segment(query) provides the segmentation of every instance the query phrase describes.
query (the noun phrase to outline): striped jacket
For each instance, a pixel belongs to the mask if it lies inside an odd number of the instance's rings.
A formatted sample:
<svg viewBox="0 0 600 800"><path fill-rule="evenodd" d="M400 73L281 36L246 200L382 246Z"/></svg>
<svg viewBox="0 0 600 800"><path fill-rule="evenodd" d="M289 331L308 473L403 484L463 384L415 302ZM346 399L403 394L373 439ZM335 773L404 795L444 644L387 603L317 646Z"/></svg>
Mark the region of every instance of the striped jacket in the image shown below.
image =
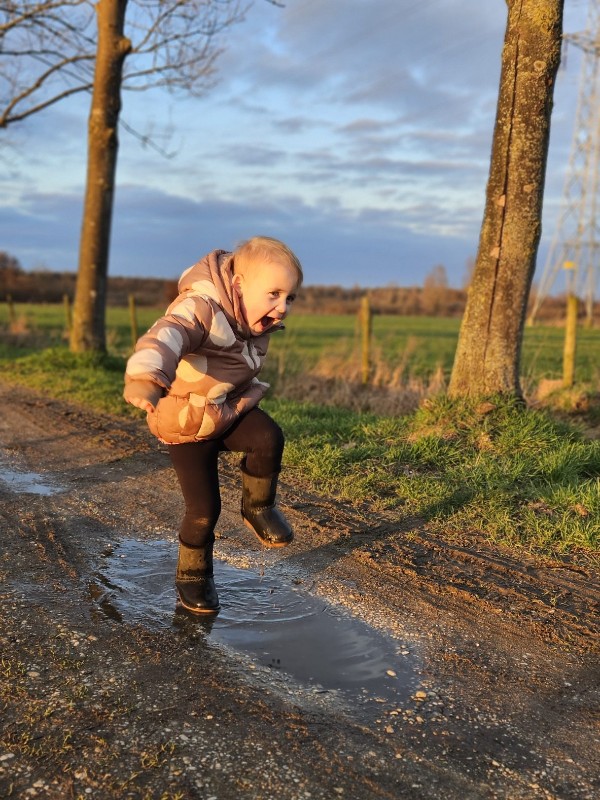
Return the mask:
<svg viewBox="0 0 600 800"><path fill-rule="evenodd" d="M140 397L149 400L155 407L155 411L148 414L147 421L152 433L165 443L173 444L212 439L222 435L240 415L258 404L269 386L258 379L267 351L271 331L258 336L252 334L242 314L238 297L231 284L233 266L231 254L217 249L182 274L178 285L179 295L159 320L137 342L134 354L127 361L124 398Z"/></svg>

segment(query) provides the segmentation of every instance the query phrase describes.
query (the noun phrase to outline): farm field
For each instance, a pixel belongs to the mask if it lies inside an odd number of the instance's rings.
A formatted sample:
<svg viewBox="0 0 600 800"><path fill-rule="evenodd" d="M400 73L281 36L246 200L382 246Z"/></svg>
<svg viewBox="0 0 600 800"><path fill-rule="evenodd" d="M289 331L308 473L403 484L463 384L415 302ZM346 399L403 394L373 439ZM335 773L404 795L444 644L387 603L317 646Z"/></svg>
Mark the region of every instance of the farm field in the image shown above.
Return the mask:
<svg viewBox="0 0 600 800"><path fill-rule="evenodd" d="M388 375L396 374L396 379L411 377L426 380L440 369L447 378L451 370L460 324L460 319L376 315L373 319L372 357L375 365L385 366ZM283 370L295 374L311 371L320 364L322 373L328 368L335 372L356 360L359 345L357 319L351 315L292 315L286 322L286 333L273 336L270 353L270 365L276 364L279 374ZM7 306L3 303L0 307L0 330L14 330L14 335L0 345L0 357L27 353L42 348L56 346L65 342L65 312L61 305L20 305L15 308L15 318L11 326ZM557 379L561 376L562 362L563 330L559 327L537 326L525 330L522 365L523 382L527 385L537 384L542 379ZM579 329L576 381L596 385L600 382L600 329ZM126 358L132 348L132 336L128 308L109 308L107 312L107 338L109 353ZM137 327L141 334L163 313L163 308L138 308Z"/></svg>

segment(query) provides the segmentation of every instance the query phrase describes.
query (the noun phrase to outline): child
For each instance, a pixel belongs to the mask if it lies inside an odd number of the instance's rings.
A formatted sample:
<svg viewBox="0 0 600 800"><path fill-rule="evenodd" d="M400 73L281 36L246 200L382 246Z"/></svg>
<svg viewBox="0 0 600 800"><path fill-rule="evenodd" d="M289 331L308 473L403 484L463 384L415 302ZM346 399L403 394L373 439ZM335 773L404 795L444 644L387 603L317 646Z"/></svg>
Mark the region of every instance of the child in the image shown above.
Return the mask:
<svg viewBox="0 0 600 800"><path fill-rule="evenodd" d="M284 444L283 433L277 424L257 406L269 386L258 380L272 332L283 328L282 322L289 311L303 278L300 261L284 243L270 237L253 237L231 253L216 249L183 274L178 285L179 295L149 331L140 338L126 368L124 397L126 401L147 412L148 427L167 446L185 500L185 514L180 528L176 587L181 605L195 613L215 613L220 607L213 576L214 530L221 511L218 472L218 456L221 451L242 451L242 519L266 547L285 547L293 538L291 526L274 504Z"/></svg>

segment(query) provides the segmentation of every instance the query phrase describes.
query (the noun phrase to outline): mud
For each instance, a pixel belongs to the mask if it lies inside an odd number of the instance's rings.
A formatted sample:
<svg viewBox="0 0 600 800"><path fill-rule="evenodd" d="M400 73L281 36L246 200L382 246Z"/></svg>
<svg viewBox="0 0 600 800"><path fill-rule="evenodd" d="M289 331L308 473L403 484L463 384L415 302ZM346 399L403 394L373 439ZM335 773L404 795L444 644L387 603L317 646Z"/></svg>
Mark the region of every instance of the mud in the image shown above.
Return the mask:
<svg viewBox="0 0 600 800"><path fill-rule="evenodd" d="M237 466L232 456L223 460L223 510L216 549L222 613L212 621L197 621L177 611L172 583L181 500L166 455L139 423L114 419L6 386L0 388L3 411L0 421L1 665L0 797L187 798L508 798L594 798L599 796L599 585L597 564L589 556L559 562L522 556L490 546L473 532L456 541L432 536L418 519L376 515L366 506L352 506L311 493L287 475L280 502L294 523L297 539L282 551L263 551L240 522Z"/></svg>

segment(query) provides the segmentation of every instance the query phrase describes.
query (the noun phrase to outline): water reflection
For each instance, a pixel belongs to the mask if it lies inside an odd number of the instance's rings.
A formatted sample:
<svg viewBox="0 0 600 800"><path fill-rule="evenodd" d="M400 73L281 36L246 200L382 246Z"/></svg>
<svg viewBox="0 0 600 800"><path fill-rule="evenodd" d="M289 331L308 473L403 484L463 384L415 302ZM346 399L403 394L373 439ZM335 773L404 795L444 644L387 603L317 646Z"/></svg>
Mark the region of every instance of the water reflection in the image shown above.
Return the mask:
<svg viewBox="0 0 600 800"><path fill-rule="evenodd" d="M50 483L42 476L33 472L21 472L8 468L5 464L0 464L0 482L4 483L10 492L44 495L50 495L64 491L64 489Z"/></svg>
<svg viewBox="0 0 600 800"><path fill-rule="evenodd" d="M226 645L254 657L261 665L286 673L302 684L329 690L374 693L396 701L409 695L415 684L416 658L402 645L292 583L220 562L215 565L216 580L221 600L221 611L217 616L206 618L191 617L180 609L175 613L174 577L178 547L172 542L124 540L114 549L104 554L103 565L90 589L94 601L105 615L120 622L140 622L151 627L176 627L183 635Z"/></svg>

